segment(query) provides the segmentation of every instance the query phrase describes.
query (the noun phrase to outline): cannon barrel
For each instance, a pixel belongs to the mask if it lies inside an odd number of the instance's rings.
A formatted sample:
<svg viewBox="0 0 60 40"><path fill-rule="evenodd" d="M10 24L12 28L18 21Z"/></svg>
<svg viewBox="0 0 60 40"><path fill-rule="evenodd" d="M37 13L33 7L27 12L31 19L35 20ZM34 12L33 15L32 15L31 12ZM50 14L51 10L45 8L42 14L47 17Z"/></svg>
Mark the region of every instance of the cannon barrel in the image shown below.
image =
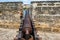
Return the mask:
<svg viewBox="0 0 60 40"><path fill-rule="evenodd" d="M29 14L29 9L25 10L25 16L19 29L19 33L14 40L25 40L23 39L28 40L32 38L32 40L38 40L37 34L35 30L35 27L33 25L32 20Z"/></svg>

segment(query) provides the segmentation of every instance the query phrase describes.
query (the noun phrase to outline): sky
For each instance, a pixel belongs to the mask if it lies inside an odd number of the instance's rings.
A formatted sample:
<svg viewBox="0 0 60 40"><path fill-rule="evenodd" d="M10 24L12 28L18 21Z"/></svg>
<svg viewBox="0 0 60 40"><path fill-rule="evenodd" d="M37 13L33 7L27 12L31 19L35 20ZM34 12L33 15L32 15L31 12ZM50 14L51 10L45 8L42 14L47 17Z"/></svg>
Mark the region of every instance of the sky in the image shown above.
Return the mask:
<svg viewBox="0 0 60 40"><path fill-rule="evenodd" d="M31 0L21 0L26 4L30 4Z"/></svg>
<svg viewBox="0 0 60 40"><path fill-rule="evenodd" d="M17 1L21 1L25 4L30 4L30 3L32 0L4 0L0 0L0 2L10 2L14 1L12 2ZM34 0L32 1L47 1L45 0ZM51 1L52 0L50 0L50 1ZM59 0L59 1L60 1L60 0Z"/></svg>
<svg viewBox="0 0 60 40"><path fill-rule="evenodd" d="M12 2L17 1L21 1L25 4L30 4L31 0L0 0L0 2L10 2L14 1Z"/></svg>

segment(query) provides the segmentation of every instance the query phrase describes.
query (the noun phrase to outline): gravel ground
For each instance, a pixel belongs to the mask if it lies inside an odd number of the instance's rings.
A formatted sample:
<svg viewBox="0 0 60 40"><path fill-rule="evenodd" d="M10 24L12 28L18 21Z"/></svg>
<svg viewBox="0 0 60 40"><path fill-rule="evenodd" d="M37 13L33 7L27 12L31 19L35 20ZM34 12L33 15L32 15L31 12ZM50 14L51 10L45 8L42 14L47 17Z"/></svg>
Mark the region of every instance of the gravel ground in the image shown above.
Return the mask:
<svg viewBox="0 0 60 40"><path fill-rule="evenodd" d="M19 30L15 29L8 29L0 28L0 40L13 40L16 35L17 35L17 31Z"/></svg>

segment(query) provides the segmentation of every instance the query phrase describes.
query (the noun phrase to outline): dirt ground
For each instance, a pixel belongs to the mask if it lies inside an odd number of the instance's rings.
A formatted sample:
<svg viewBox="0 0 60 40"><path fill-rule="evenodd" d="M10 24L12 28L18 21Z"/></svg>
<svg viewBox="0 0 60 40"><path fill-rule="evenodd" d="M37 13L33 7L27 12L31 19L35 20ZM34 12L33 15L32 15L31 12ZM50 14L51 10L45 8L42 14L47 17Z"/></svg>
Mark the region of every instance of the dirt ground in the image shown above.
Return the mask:
<svg viewBox="0 0 60 40"><path fill-rule="evenodd" d="M48 32L44 32L38 31L38 33L36 34L38 34L41 39L42 37L42 40L60 40L60 33Z"/></svg>
<svg viewBox="0 0 60 40"><path fill-rule="evenodd" d="M0 28L0 40L13 40L16 35L17 35L17 31L19 30L15 29L8 29Z"/></svg>
<svg viewBox="0 0 60 40"><path fill-rule="evenodd" d="M10 29L0 28L0 40L13 40L18 33L18 31L17 33L18 29ZM36 31L39 33L36 33L40 36L38 37L43 39L41 40L60 40L60 33L56 33L52 32L48 33L50 32L46 32Z"/></svg>

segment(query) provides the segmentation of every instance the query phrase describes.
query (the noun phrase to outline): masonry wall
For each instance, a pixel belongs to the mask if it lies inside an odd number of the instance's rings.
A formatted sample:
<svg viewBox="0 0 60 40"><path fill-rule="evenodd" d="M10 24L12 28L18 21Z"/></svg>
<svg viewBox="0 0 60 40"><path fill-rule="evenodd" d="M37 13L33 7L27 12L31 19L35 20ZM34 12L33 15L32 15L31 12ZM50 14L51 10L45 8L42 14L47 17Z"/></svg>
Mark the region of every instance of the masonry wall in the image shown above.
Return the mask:
<svg viewBox="0 0 60 40"><path fill-rule="evenodd" d="M23 8L22 4L24 3L21 2L0 2L0 27L7 28L19 28L21 19L20 20L20 16L23 11L22 12Z"/></svg>
<svg viewBox="0 0 60 40"><path fill-rule="evenodd" d="M60 2L53 2L49 1L51 2L32 2L32 8L33 6L32 11L32 18L34 22L36 28L40 28L40 30L49 31L54 31L54 32L60 31ZM57 30L58 31L56 31L56 30Z"/></svg>

